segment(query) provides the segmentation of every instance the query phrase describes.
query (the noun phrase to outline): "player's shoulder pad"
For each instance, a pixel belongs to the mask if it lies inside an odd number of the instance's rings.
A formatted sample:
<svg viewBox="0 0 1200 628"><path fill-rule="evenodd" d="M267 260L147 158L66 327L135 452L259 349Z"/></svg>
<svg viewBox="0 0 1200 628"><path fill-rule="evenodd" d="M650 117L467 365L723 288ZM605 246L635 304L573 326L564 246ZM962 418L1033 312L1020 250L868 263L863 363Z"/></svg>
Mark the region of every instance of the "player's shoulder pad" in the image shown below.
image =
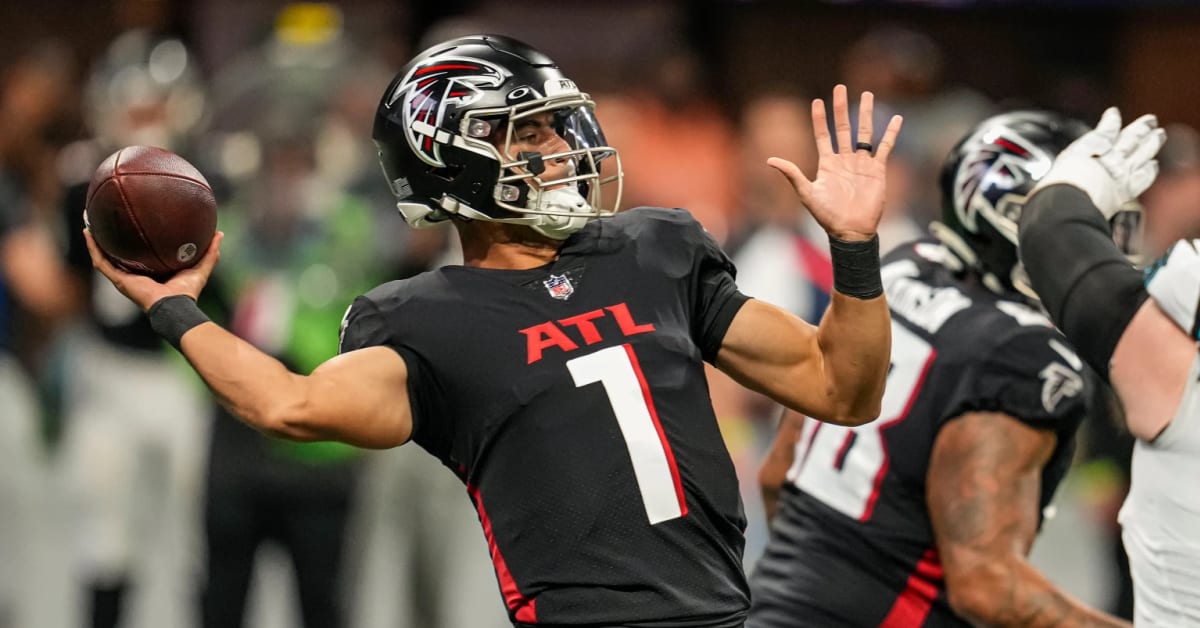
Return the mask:
<svg viewBox="0 0 1200 628"><path fill-rule="evenodd" d="M697 220L687 210L655 207L637 207L619 213L599 221L609 237L622 236L639 241L645 239L662 240L664 244L679 240L681 237L694 239L697 234L707 233Z"/></svg>
<svg viewBox="0 0 1200 628"><path fill-rule="evenodd" d="M366 347L384 345L388 343L390 339L386 318L372 299L368 296L359 296L348 307L342 319L339 331L339 354L361 349Z"/></svg>
<svg viewBox="0 0 1200 628"><path fill-rule="evenodd" d="M637 245L639 259L664 269L669 273L683 275L692 270L697 263L715 263L733 272L733 264L710 233L687 210L652 207L639 207L622 212L606 220L610 228Z"/></svg>
<svg viewBox="0 0 1200 628"><path fill-rule="evenodd" d="M370 346L392 344L395 331L396 311L410 302L435 295L440 282L435 273L423 273L416 276L382 284L354 300L344 313L339 336L339 354Z"/></svg>
<svg viewBox="0 0 1200 628"><path fill-rule="evenodd" d="M979 410L1003 412L1034 426L1063 431L1073 431L1083 417L1092 394L1093 383L1084 376L1084 364L1062 334L1047 323L1040 312L1019 304L1001 301L996 309L1011 319L996 318L987 330L977 330L989 335L992 339L978 349L982 354L967 375L973 380L974 402Z"/></svg>
<svg viewBox="0 0 1200 628"><path fill-rule="evenodd" d="M1188 240L1184 239L1177 242L1154 264L1146 272L1145 283L1147 291L1157 304L1182 330L1193 338L1200 338L1200 263L1200 240Z"/></svg>

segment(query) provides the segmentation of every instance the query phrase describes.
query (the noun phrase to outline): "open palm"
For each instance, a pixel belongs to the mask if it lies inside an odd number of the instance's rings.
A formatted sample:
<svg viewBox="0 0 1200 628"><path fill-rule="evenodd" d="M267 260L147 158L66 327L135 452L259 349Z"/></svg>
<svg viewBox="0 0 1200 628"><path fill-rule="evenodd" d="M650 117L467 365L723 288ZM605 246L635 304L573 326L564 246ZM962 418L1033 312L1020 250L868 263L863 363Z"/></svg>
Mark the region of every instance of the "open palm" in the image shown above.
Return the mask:
<svg viewBox="0 0 1200 628"><path fill-rule="evenodd" d="M886 187L886 163L902 124L901 116L893 116L873 154L871 150L873 134L873 94L865 91L860 98L857 144L852 142L846 89L845 85L836 85L833 94L834 128L837 135L838 151L833 148L824 103L820 98L812 102L812 120L819 157L817 175L811 182L794 163L780 158L770 158L767 163L788 177L800 198L823 229L832 236L847 241L870 239L875 233L883 211Z"/></svg>

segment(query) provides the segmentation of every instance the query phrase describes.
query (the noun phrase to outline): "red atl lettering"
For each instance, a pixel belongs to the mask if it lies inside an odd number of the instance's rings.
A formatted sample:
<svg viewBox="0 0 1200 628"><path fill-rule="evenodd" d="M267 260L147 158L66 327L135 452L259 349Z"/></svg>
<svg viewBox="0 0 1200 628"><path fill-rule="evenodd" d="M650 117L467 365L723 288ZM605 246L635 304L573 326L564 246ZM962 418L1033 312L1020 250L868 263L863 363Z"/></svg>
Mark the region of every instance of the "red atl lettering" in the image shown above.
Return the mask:
<svg viewBox="0 0 1200 628"><path fill-rule="evenodd" d="M605 308L611 312L616 320L622 333L627 336L654 331L655 327L651 324L640 324L635 323L626 303L621 303Z"/></svg>
<svg viewBox="0 0 1200 628"><path fill-rule="evenodd" d="M579 333L585 345L593 345L603 340L602 334L594 321L605 317L607 309L622 336L628 336L655 331L655 326L651 323L638 324L634 319L626 303L620 303L615 305L590 311L555 321L549 321L520 330L527 338L527 363L531 364L542 359L546 349L555 347L564 352L576 351L580 345L569 337L563 328L572 327Z"/></svg>
<svg viewBox="0 0 1200 628"><path fill-rule="evenodd" d="M564 332L557 327L553 321L543 323L519 331L527 336L527 345L528 365L542 359L544 349L551 347L557 347L565 352L577 349L578 345L566 336Z"/></svg>
<svg viewBox="0 0 1200 628"><path fill-rule="evenodd" d="M584 341L587 345L591 345L601 341L601 336L593 320L604 316L604 311L599 309L564 319L559 319L558 324L565 326L574 326L582 334Z"/></svg>

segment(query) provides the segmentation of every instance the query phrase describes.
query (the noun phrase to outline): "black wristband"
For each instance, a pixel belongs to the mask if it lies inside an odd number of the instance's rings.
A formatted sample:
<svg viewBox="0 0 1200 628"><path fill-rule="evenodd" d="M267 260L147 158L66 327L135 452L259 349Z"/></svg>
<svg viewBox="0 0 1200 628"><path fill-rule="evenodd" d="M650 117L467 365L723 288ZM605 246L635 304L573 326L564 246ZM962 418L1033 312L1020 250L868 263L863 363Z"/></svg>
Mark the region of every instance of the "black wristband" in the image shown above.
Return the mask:
<svg viewBox="0 0 1200 628"><path fill-rule="evenodd" d="M159 300L152 305L147 312L148 319L154 331L179 351L181 344L181 339L186 332L199 325L210 320L198 306L195 300L185 295L173 295Z"/></svg>
<svg viewBox="0 0 1200 628"><path fill-rule="evenodd" d="M883 292L880 270L879 243L877 234L867 241L844 241L829 235L834 287L836 291L849 296L865 300L875 298Z"/></svg>

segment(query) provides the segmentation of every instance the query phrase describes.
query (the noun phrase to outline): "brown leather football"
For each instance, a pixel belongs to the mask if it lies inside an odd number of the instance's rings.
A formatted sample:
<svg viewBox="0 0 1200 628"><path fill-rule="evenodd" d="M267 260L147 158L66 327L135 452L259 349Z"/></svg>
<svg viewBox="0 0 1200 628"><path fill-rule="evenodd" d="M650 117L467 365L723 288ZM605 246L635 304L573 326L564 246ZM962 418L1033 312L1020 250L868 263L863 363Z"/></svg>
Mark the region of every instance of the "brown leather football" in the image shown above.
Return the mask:
<svg viewBox="0 0 1200 628"><path fill-rule="evenodd" d="M147 146L128 146L112 154L99 165L89 185L84 219L96 243L115 264L128 271L161 279L194 265L204 256L216 231L217 207L212 188L200 172L184 158L164 149Z"/></svg>

